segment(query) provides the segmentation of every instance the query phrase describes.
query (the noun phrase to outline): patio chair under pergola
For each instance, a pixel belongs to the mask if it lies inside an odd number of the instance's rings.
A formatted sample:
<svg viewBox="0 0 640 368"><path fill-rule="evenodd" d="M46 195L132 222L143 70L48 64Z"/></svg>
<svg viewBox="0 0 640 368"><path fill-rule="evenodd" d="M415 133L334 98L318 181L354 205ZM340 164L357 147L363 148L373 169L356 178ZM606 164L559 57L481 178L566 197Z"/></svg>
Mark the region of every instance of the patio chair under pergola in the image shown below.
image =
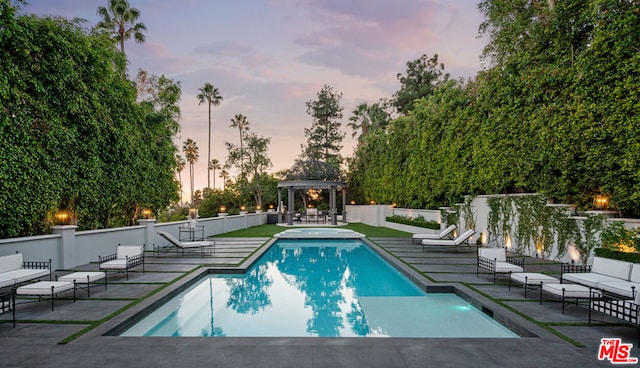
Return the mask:
<svg viewBox="0 0 640 368"><path fill-rule="evenodd" d="M313 189L324 189L329 190L330 195L329 202L330 212L329 210L330 223L333 225L337 225L337 217L336 198L338 188L342 189L343 199L343 217L342 221L346 222L345 202L346 200L346 183L339 181L307 180L297 180L293 181L282 181L277 184L278 192L278 210L281 214L283 210L281 204L281 193L280 189L287 188L288 192L287 212L285 213L285 217L287 225L293 225L293 219L295 211L291 210L294 208L294 198L295 190L302 189L306 190Z"/></svg>

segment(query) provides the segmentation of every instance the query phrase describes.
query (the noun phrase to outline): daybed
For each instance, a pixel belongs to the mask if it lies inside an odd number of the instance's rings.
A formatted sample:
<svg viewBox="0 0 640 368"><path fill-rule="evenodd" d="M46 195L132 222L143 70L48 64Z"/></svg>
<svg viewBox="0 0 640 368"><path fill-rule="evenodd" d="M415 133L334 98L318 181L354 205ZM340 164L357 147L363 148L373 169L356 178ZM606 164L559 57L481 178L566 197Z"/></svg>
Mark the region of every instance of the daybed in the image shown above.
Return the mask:
<svg viewBox="0 0 640 368"><path fill-rule="evenodd" d="M568 281L589 287L596 288L609 293L630 298L634 298L638 290L640 290L640 265L624 261L595 256L592 265L580 265L562 264L561 282Z"/></svg>
<svg viewBox="0 0 640 368"><path fill-rule="evenodd" d="M122 272L126 273L126 277L128 281L128 273L131 268L141 265L144 273L144 246L140 245L119 245L115 254L103 257L99 256L100 270L109 271Z"/></svg>
<svg viewBox="0 0 640 368"><path fill-rule="evenodd" d="M439 233L435 234L425 233L417 233L412 235L412 242L413 244L416 240L421 241L427 239L444 239L450 235L456 228L456 225L451 225Z"/></svg>
<svg viewBox="0 0 640 368"><path fill-rule="evenodd" d="M477 276L479 276L479 269L482 268L491 271L493 274L493 280L495 284L497 276L509 275L513 273L524 272L524 258L508 257L505 248L489 248L479 247L477 250Z"/></svg>
<svg viewBox="0 0 640 368"><path fill-rule="evenodd" d="M182 242L177 239L169 233L162 231L157 231L157 233L168 241L174 246L176 247L176 252L180 251L184 255L185 249L189 250L193 249L200 250L201 255L208 254L210 255L212 251L215 252L215 242L207 241L186 242ZM160 248L158 246L157 251L159 252Z"/></svg>
<svg viewBox="0 0 640 368"><path fill-rule="evenodd" d="M468 230L462 234L454 239L426 239L422 240L423 250L424 251L425 246L454 246L456 251L459 245L464 244L468 244L468 240L477 232L474 230Z"/></svg>
<svg viewBox="0 0 640 368"><path fill-rule="evenodd" d="M12 286L44 277L48 275L51 281L51 260L47 261L24 261L24 255L19 253L4 256L0 256L0 288L5 287Z"/></svg>

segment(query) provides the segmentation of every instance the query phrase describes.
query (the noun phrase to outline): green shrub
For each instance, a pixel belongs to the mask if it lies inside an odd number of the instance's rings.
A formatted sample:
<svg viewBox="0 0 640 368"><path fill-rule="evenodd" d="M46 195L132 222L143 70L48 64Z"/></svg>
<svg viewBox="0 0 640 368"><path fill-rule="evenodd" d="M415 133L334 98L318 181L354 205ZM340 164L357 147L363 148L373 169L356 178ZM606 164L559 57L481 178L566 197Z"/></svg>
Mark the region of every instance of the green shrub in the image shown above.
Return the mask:
<svg viewBox="0 0 640 368"><path fill-rule="evenodd" d="M631 262L636 263L640 263L640 253L631 253L618 251L613 249L603 248L596 248L594 251L596 256L607 258L614 259Z"/></svg>
<svg viewBox="0 0 640 368"><path fill-rule="evenodd" d="M433 221L429 221L425 220L423 216L418 216L415 218L411 218L404 216L396 215L386 217L386 221L391 222L403 224L413 226L426 228L430 229L439 230L440 228L440 223Z"/></svg>

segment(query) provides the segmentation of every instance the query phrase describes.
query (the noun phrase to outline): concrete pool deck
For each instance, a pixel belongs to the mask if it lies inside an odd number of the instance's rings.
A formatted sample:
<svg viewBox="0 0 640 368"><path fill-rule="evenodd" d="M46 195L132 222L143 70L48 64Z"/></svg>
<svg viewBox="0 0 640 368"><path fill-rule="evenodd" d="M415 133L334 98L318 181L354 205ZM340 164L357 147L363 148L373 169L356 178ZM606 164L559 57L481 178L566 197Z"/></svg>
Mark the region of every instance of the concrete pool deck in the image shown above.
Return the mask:
<svg viewBox="0 0 640 368"><path fill-rule="evenodd" d="M235 268L268 239L262 238L216 238L216 253L209 257L183 256L165 253L155 258L150 251L146 259L146 273L136 269L129 276L109 274L108 288L97 285L92 288L90 298L80 289L75 303L71 300L56 301L55 311L45 302L30 302L17 305L17 328L12 327L10 313L0 314L0 357L3 367L163 367L167 366L248 367L494 367L601 367L613 365L608 361L598 361L600 338L621 338L624 343L634 343L631 356L639 357L638 336L634 328L600 323L613 321L596 314L596 325L587 326L588 310L585 306L568 305L564 315L559 302L546 301L540 306L537 292L530 292L525 300L522 286L513 286L509 292L506 279L499 279L494 286L492 274L486 273L476 277L475 248L460 248L457 252L449 248L428 248L423 253L421 245L412 244L411 239L372 238L375 243L407 264L403 266L425 275L427 285L434 289L452 287L480 302L500 318L519 325L533 336L519 339L436 339L382 338L281 338L133 337L103 336L107 332L181 284L196 276L201 265L217 268ZM559 277L560 266L556 263L530 258L525 263L526 272L543 272ZM56 271L56 276L76 271L95 271L98 263L91 263L72 270ZM73 339L74 335L86 329L90 329Z"/></svg>

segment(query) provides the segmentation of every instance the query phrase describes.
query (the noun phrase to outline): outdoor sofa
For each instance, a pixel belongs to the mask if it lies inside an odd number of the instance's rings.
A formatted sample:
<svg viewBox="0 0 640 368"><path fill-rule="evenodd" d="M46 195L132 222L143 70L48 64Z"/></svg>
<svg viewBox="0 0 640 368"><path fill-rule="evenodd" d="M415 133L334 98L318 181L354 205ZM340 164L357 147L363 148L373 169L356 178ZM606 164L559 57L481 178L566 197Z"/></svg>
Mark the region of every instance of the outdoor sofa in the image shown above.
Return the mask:
<svg viewBox="0 0 640 368"><path fill-rule="evenodd" d="M595 256L591 265L580 265L562 264L561 282L567 281L585 286L598 289L604 292L627 298L634 298L640 288L640 264L636 264L629 262Z"/></svg>
<svg viewBox="0 0 640 368"><path fill-rule="evenodd" d="M20 253L16 253L10 255L0 256L0 288L6 287L10 287L47 276L48 275L51 281L51 260L47 261L24 261L24 255Z"/></svg>

